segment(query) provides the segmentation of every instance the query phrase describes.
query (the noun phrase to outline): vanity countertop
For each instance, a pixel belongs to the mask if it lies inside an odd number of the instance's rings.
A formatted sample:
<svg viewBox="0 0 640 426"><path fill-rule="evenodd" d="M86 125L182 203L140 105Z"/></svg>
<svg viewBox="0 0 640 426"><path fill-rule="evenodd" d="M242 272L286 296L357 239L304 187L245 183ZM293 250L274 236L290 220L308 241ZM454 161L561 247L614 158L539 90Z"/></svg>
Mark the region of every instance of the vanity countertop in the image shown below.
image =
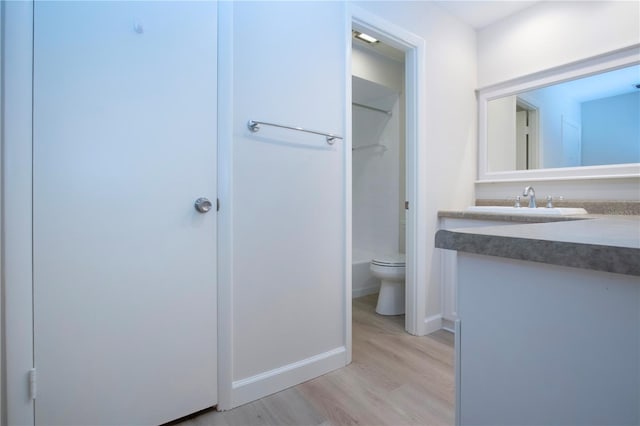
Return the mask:
<svg viewBox="0 0 640 426"><path fill-rule="evenodd" d="M534 223L557 222L571 221L604 217L601 215L589 215L591 214L561 216L557 215L545 215L537 214L533 215L519 214L512 214L514 215L499 213L478 212L459 210L442 210L438 212L438 218L456 218L461 219L484 220L511 222Z"/></svg>
<svg viewBox="0 0 640 426"><path fill-rule="evenodd" d="M640 276L640 216L619 216L579 215L581 216L553 217L553 221L542 222L543 217L530 218L529 223L446 230L440 230L436 233L435 246L440 248L493 256L630 275ZM483 218L496 220L499 215L482 213ZM512 217L506 221L521 221L525 216ZM465 216L444 216L469 218L472 213L460 212Z"/></svg>

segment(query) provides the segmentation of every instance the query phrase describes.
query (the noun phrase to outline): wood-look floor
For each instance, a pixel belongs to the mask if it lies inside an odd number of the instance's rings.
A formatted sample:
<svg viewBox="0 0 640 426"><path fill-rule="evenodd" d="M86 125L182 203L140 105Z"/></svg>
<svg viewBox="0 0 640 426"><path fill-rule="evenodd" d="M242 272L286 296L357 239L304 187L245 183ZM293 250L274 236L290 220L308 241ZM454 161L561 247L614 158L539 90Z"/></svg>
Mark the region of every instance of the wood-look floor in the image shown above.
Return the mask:
<svg viewBox="0 0 640 426"><path fill-rule="evenodd" d="M412 425L450 425L454 423L454 398L453 335L445 331L439 331L424 337L411 336L404 331L404 316L380 316L374 312L377 295L371 295L353 300L353 362L348 366L286 390L226 412L210 411L180 423L179 426L244 426L281 425L301 426L306 425L362 425L366 426L383 425L395 426Z"/></svg>

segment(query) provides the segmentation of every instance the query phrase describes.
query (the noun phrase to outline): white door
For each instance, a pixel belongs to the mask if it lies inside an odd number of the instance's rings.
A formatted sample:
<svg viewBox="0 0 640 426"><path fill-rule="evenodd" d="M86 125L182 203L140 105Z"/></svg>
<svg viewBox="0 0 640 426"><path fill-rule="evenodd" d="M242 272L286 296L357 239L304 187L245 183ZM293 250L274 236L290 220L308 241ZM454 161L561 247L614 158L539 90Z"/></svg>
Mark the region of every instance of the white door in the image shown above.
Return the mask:
<svg viewBox="0 0 640 426"><path fill-rule="evenodd" d="M516 114L516 170L524 170L528 169L528 152L529 154L528 138L527 111L517 111Z"/></svg>
<svg viewBox="0 0 640 426"><path fill-rule="evenodd" d="M217 12L215 3L133 2L36 2L34 17L34 293L34 361L37 374L36 425L159 424L217 404L216 371L216 78ZM208 196L215 207L206 214L194 210L195 199Z"/></svg>
<svg viewBox="0 0 640 426"><path fill-rule="evenodd" d="M228 309L228 323L232 334L229 360L233 383L230 406L238 405L322 374L346 364L346 323L350 318L346 311L346 201L346 156L350 149L342 138L329 145L324 136L264 125L255 134L248 129L247 120L256 120L344 135L346 57L344 5L338 2L234 2L233 7L233 54L229 61L221 59L221 66L233 66L233 104L232 137L221 141L223 145L231 141L233 216L230 273L233 288Z"/></svg>
<svg viewBox="0 0 640 426"><path fill-rule="evenodd" d="M581 165L581 126L578 124L569 120L563 116L562 119L562 128L561 132L563 156L563 167L573 167Z"/></svg>

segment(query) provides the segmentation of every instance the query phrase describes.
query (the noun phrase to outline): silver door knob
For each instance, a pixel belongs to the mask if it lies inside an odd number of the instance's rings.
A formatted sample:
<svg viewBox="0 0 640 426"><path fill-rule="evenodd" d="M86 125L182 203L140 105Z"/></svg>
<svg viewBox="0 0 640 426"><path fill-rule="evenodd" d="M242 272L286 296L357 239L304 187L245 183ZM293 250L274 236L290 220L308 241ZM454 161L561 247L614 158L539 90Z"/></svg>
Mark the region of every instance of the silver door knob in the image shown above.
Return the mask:
<svg viewBox="0 0 640 426"><path fill-rule="evenodd" d="M205 197L201 197L196 200L194 206L197 211L201 213L206 213L211 210L212 206L212 202L208 199Z"/></svg>

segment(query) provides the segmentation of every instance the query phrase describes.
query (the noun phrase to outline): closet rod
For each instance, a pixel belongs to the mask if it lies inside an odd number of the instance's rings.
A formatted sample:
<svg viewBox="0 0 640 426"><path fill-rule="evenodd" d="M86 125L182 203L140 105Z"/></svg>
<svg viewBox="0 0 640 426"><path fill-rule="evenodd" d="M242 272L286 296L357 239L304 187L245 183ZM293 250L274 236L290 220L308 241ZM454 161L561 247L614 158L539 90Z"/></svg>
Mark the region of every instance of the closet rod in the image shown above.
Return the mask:
<svg viewBox="0 0 640 426"><path fill-rule="evenodd" d="M390 116L392 115L392 112L373 107L366 105L354 102L352 102L352 105L375 111L380 112L386 114Z"/></svg>

